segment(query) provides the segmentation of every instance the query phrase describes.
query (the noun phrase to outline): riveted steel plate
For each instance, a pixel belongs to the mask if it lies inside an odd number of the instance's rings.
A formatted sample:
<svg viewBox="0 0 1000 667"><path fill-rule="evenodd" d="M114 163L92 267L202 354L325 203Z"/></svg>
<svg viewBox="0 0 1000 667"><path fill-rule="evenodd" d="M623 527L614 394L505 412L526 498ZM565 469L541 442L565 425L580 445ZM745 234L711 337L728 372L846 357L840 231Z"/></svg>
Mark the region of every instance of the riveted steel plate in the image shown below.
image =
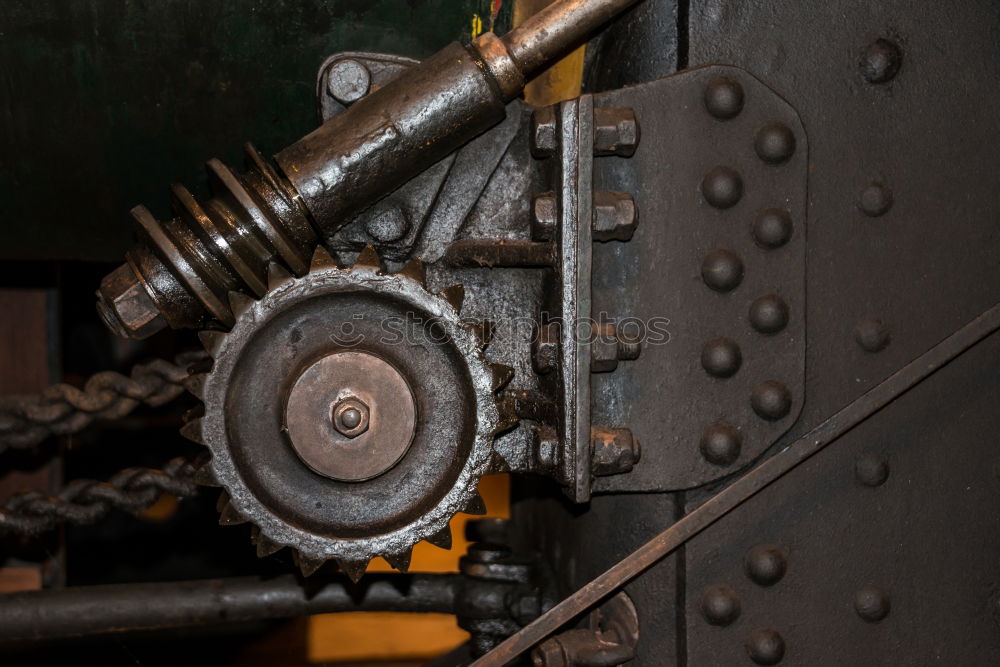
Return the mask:
<svg viewBox="0 0 1000 667"><path fill-rule="evenodd" d="M641 140L633 158L595 157L594 189L632 192L639 210L639 225L631 242L593 245L593 313L645 328L646 336L639 361L622 363L616 372L592 376L593 423L629 427L642 443L642 459L631 473L595 479L595 491L673 490L693 487L732 473L756 459L792 425L802 406L805 364L805 258L807 198L807 138L796 111L759 80L737 67L709 66L644 84L595 96L595 107L633 107L641 129Z"/></svg>

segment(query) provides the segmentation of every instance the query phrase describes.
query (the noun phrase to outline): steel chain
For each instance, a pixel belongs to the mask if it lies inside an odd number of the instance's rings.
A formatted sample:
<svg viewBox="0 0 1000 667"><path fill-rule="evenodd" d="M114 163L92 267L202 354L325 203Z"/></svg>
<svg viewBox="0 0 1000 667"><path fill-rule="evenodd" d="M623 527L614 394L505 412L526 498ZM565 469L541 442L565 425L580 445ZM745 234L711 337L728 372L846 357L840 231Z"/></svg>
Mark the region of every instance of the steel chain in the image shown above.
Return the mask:
<svg viewBox="0 0 1000 667"><path fill-rule="evenodd" d="M39 535L65 523L84 525L94 523L113 509L119 509L133 514L152 506L164 493L182 497L193 495L197 489L194 480L196 465L186 459L178 458L170 461L163 469L133 468L122 470L106 482L94 480L75 480L66 485L57 495L52 496L40 491L31 491L14 494L0 509L0 534L13 533L24 535Z"/></svg>
<svg viewBox="0 0 1000 667"><path fill-rule="evenodd" d="M38 395L16 396L0 396L0 452L8 448L29 448L53 434L60 435L78 432L97 419L112 420L124 417L141 404L156 407L172 401L184 392L183 382L189 377L189 367L207 359L207 355L201 351L178 354L174 362L160 359L134 366L128 376L112 371L101 372L89 378L82 389L64 383L53 385Z"/></svg>

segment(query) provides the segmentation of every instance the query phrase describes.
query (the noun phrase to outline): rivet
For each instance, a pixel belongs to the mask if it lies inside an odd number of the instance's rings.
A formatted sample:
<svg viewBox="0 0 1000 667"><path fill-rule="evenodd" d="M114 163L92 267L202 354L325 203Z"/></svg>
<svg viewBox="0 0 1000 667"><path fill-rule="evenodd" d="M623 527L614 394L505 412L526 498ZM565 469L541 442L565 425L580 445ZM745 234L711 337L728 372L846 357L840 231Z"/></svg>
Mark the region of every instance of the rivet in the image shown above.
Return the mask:
<svg viewBox="0 0 1000 667"><path fill-rule="evenodd" d="M754 410L761 418L768 420L778 420L786 416L790 412L792 402L791 395L788 389L783 383L773 380L768 380L757 385L753 390L751 397L751 403Z"/></svg>
<svg viewBox="0 0 1000 667"><path fill-rule="evenodd" d="M758 129L755 138L754 149L760 159L770 164L779 164L788 160L794 153L796 146L796 140L793 132L787 125L781 122L769 122Z"/></svg>
<svg viewBox="0 0 1000 667"><path fill-rule="evenodd" d="M790 214L786 210L775 208L769 208L759 212L753 224L752 232L756 243L762 247L772 249L780 247L787 243L792 234L793 226Z"/></svg>
<svg viewBox="0 0 1000 667"><path fill-rule="evenodd" d="M856 592L854 600L854 607L858 615L863 619L869 622L877 622L883 619L889 614L891 605L888 593L878 587L872 586L867 586Z"/></svg>
<svg viewBox="0 0 1000 667"><path fill-rule="evenodd" d="M873 353L878 352L886 348L891 340L891 336L889 328L882 320L875 318L867 318L859 322L855 328L854 335L856 341L865 351Z"/></svg>
<svg viewBox="0 0 1000 667"><path fill-rule="evenodd" d="M883 215L891 209L893 202L893 196L890 189L883 183L876 181L871 181L863 187L859 196L858 206L864 214L870 217L877 217Z"/></svg>
<svg viewBox="0 0 1000 667"><path fill-rule="evenodd" d="M717 249L710 252L703 261L701 269L701 274L706 285L719 292L727 292L738 286L742 280L744 272L744 266L740 256L731 250L725 249Z"/></svg>
<svg viewBox="0 0 1000 667"><path fill-rule="evenodd" d="M779 546L771 544L761 544L755 546L748 551L745 558L745 567L748 577L760 586L769 586L775 584L783 578L787 568L787 552Z"/></svg>
<svg viewBox="0 0 1000 667"><path fill-rule="evenodd" d="M855 474L856 478L861 484L872 487L876 487L882 485L887 479L889 475L889 466L888 461L884 456L872 453L867 453L858 458L855 463Z"/></svg>
<svg viewBox="0 0 1000 667"><path fill-rule="evenodd" d="M370 237L377 241L386 243L398 241L407 235L410 230L410 223L405 212L400 207L393 205L371 217L365 224L365 230Z"/></svg>
<svg viewBox="0 0 1000 667"><path fill-rule="evenodd" d="M704 93L704 104L709 113L716 118L722 120L730 119L739 114L743 107L744 101L744 92L740 83L729 77L716 77L709 82Z"/></svg>
<svg viewBox="0 0 1000 667"><path fill-rule="evenodd" d="M708 623L718 626L729 625L739 617L741 610L740 602L735 592L727 586L714 586L707 589L702 597L701 610Z"/></svg>
<svg viewBox="0 0 1000 667"><path fill-rule="evenodd" d="M785 328L789 319L789 308L785 301L779 296L773 293L762 295L753 301L749 310L749 320L752 327L760 333L771 334L778 332Z"/></svg>
<svg viewBox="0 0 1000 667"><path fill-rule="evenodd" d="M897 75L902 63L902 51L896 43L880 37L867 46L862 54L860 65L861 74L866 81L873 84L879 84L889 82Z"/></svg>
<svg viewBox="0 0 1000 667"><path fill-rule="evenodd" d="M736 428L727 424L717 423L706 428L701 437L699 448L702 455L708 462L721 466L730 465L738 459L741 450L742 438L740 431Z"/></svg>
<svg viewBox="0 0 1000 667"><path fill-rule="evenodd" d="M760 665L775 665L783 659L785 651L785 644L783 639L777 631L769 628L763 628L752 631L746 642L745 648L752 661Z"/></svg>
<svg viewBox="0 0 1000 667"><path fill-rule="evenodd" d="M743 183L740 174L733 168L726 166L716 166L706 174L702 182L701 189L705 200L714 207L721 209L728 209L735 205L740 199L743 193Z"/></svg>
<svg viewBox="0 0 1000 667"><path fill-rule="evenodd" d="M710 340L704 345L701 356L701 362L703 367L710 375L721 378L727 378L736 373L740 367L742 360L741 350L737 343L730 338L718 337Z"/></svg>

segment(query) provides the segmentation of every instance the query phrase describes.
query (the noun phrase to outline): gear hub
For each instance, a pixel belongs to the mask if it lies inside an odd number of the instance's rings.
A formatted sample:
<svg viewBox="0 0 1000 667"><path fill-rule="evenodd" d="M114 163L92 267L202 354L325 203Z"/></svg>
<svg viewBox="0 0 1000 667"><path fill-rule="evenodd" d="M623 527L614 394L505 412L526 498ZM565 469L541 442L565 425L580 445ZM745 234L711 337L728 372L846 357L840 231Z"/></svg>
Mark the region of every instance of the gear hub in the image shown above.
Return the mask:
<svg viewBox="0 0 1000 667"><path fill-rule="evenodd" d="M483 513L483 504L476 487L480 476L503 468L492 444L497 433L512 425L501 423L495 395L510 376L510 369L486 362L482 327L463 322L460 317L462 289L456 286L436 295L426 289L421 265L415 261L396 274L383 273L373 249L365 249L351 269L341 269L321 247L306 275L296 279L274 264L270 270L267 293L259 300L232 294L235 323L230 332L203 331L201 337L214 361L212 370L193 383L205 406L204 416L186 425L184 434L208 447L213 457L200 474L201 481L223 487L221 524L252 523L258 555L268 555L285 546L293 548L300 567L307 575L332 558L354 579L360 577L372 557L382 556L396 568L406 570L413 545L422 539L450 548L449 520L456 512Z"/></svg>

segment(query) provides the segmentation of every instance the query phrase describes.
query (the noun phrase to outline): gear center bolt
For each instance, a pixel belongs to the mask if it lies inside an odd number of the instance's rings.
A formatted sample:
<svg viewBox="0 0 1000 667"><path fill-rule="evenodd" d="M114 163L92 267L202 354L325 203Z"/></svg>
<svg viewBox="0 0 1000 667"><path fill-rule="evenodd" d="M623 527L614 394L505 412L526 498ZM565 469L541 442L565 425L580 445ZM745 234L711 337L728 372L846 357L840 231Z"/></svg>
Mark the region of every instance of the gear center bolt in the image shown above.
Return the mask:
<svg viewBox="0 0 1000 667"><path fill-rule="evenodd" d="M405 455L413 439L416 422L416 408L414 398L408 382L390 363L370 353L357 351L342 351L325 356L306 367L293 384L287 398L285 415L287 432L291 445L303 462L317 473L339 481L358 482L374 478L388 471Z"/></svg>

